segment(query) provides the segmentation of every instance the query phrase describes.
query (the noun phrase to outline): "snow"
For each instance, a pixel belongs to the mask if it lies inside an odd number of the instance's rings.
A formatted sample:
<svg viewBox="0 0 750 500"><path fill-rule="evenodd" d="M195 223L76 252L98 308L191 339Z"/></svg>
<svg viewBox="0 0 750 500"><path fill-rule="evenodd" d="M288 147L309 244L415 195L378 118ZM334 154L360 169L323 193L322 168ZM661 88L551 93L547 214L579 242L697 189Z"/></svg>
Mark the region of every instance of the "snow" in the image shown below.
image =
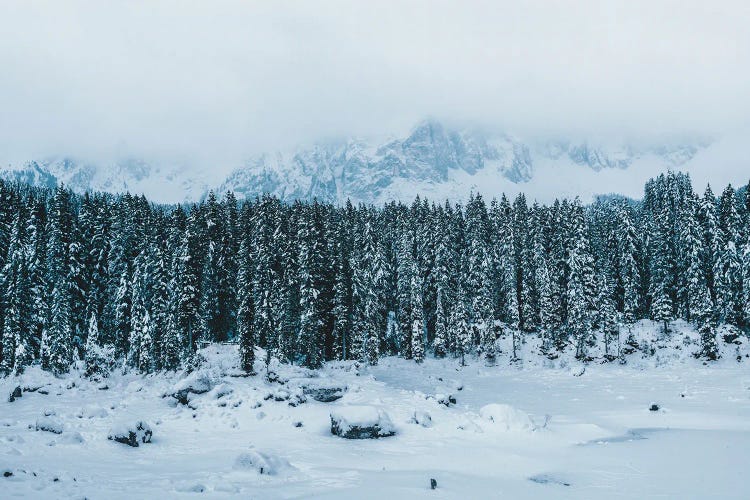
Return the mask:
<svg viewBox="0 0 750 500"><path fill-rule="evenodd" d="M507 404L502 404L492 403L481 408L479 413L482 418L491 422L497 427L507 431L530 431L534 429L534 424L529 415Z"/></svg>
<svg viewBox="0 0 750 500"><path fill-rule="evenodd" d="M396 432L395 428L388 414L383 410L374 406L356 405L339 407L330 413L332 434L333 433L342 437L359 439L365 436L374 438L391 436Z"/></svg>
<svg viewBox="0 0 750 500"><path fill-rule="evenodd" d="M234 463L234 470L255 470L258 474L277 475L287 473L295 470L288 461L281 457L277 456L270 452L257 450L246 451L237 456Z"/></svg>
<svg viewBox="0 0 750 500"><path fill-rule="evenodd" d="M317 371L273 363L279 382L267 382L263 363L256 363L257 376L235 378L237 357L235 345L210 346L203 351L212 389L202 394L191 394L191 407L171 404L170 391L200 377L180 372L146 376L115 372L107 379L108 391L98 390L101 383L81 377L77 372L60 379L33 367L24 374L0 380L0 472L0 496L7 498L181 498L200 494L213 498L519 498L747 498L746 466L750 459L750 376L747 344L722 344L722 359L706 364L692 356L695 347L684 342L698 335L682 322L673 324L673 338L661 338L658 326L642 321L633 330L642 348L627 356L627 364L591 362L578 377L570 369L581 366L567 352L555 360L541 360L533 338L521 346L519 362L510 364L505 343L494 367L472 358L462 367L457 359L426 359L422 365L400 358L385 358L372 368L352 362L334 362ZM331 435L331 414L359 423L383 422L380 411L387 414L397 434L383 439L348 440ZM262 397L279 390L292 392L317 382L349 388L340 400L324 403L311 398L296 406ZM128 429L141 420L150 423L154 442L134 449L107 439L110 429L123 423ZM10 404L5 397L16 387L46 387L48 394L29 392ZM34 430L41 418L62 425L62 434ZM456 396L457 404L446 407L429 396L449 390ZM659 404L660 411L649 411L651 403ZM434 477L438 489L429 490Z"/></svg>

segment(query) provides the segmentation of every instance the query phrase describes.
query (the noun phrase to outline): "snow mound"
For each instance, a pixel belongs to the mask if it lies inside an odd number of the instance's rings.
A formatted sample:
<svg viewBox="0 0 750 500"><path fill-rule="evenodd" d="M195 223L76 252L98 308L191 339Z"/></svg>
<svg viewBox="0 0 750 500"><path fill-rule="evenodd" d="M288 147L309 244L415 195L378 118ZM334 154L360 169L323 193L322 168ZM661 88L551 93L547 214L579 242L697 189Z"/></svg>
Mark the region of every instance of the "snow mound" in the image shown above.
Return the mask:
<svg viewBox="0 0 750 500"><path fill-rule="evenodd" d="M138 447L142 443L150 443L152 438L152 431L149 425L143 421L138 421L131 425L127 424L118 424L109 431L108 439L111 440L134 447Z"/></svg>
<svg viewBox="0 0 750 500"><path fill-rule="evenodd" d="M84 444L85 440L80 432L75 431L73 432L67 432L51 443L49 445L66 444L72 445L79 444Z"/></svg>
<svg viewBox="0 0 750 500"><path fill-rule="evenodd" d="M490 404L480 408L480 417L491 422L495 425L507 431L529 431L534 430L534 425L529 415L509 405L503 404Z"/></svg>
<svg viewBox="0 0 750 500"><path fill-rule="evenodd" d="M427 412L423 411L415 410L410 422L411 423L417 424L423 427L428 428L433 426L431 415Z"/></svg>
<svg viewBox="0 0 750 500"><path fill-rule="evenodd" d="M250 451L242 453L235 459L233 468L236 470L255 470L257 473L267 475L280 475L294 470L294 467L285 459L267 451L252 449Z"/></svg>
<svg viewBox="0 0 750 500"><path fill-rule="evenodd" d="M64 425L63 425L62 421L52 416L44 416L37 419L34 428L37 431L41 431L50 432L56 434L62 434Z"/></svg>
<svg viewBox="0 0 750 500"><path fill-rule="evenodd" d="M84 418L88 419L99 418L104 418L108 416L108 411L104 408L100 406L96 405L90 405L80 409L76 414L76 417L83 419Z"/></svg>
<svg viewBox="0 0 750 500"><path fill-rule="evenodd" d="M344 406L330 413L332 434L349 439L370 439L391 436L395 434L395 428L390 418L386 412L374 406L353 406Z"/></svg>

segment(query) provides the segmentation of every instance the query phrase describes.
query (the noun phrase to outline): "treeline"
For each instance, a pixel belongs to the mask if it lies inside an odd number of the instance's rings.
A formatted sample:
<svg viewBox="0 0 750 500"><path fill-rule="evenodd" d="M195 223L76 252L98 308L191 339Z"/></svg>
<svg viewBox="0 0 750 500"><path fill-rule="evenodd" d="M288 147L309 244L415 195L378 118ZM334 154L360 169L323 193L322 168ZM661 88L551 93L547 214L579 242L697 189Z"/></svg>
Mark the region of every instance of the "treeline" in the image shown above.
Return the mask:
<svg viewBox="0 0 750 500"><path fill-rule="evenodd" d="M382 355L397 355L420 361L427 355L461 357L479 354L492 361L498 336L512 336L514 351L527 335L541 336L543 353L551 357L570 346L582 360L594 344L602 342L608 360L618 356L613 344L638 319L651 318L665 324L678 317L695 323L703 336L698 354L711 360L717 356L716 328L725 323L744 329L750 325L750 195L728 186L717 199L709 188L699 197L685 174L668 173L648 182L642 202L610 197L584 207L578 200L560 200L549 206L528 202L524 196L486 200L474 195L464 204L437 204L418 198L410 205L392 202L382 207L301 203L285 204L270 196L240 203L228 192L220 201L211 193L203 203L173 207L151 204L141 196L98 194L77 195L62 187L50 190L0 182L0 371L11 374L33 363L60 374L82 359L90 373L121 362L143 372L175 369L190 360L200 342L239 341L242 366L250 372L256 345L283 361L317 367L329 359L357 359L374 365Z"/></svg>

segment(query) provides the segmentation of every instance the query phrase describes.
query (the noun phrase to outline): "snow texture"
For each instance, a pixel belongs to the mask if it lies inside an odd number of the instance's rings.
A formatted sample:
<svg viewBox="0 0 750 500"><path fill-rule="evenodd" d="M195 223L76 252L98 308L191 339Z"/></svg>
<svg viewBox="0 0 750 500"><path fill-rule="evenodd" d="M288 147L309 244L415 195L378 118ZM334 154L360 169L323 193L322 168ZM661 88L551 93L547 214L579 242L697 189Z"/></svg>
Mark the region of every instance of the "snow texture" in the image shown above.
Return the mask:
<svg viewBox="0 0 750 500"><path fill-rule="evenodd" d="M371 439L395 435L395 428L390 418L386 412L379 408L373 406L353 405L351 406L344 406L330 413L332 434L349 439Z"/></svg>
<svg viewBox="0 0 750 500"><path fill-rule="evenodd" d="M700 335L687 324L675 322L668 339L663 337L659 324L643 321L632 329L641 347L626 355L627 364L591 362L580 376L572 377L571 368L582 366L568 350L552 361L539 356L540 341L531 336L517 350L518 361L510 362L510 339L500 338L495 367L469 356L465 367L456 358L427 358L422 364L387 356L372 368L352 361L328 363L318 371L273 362L276 382L267 381L263 362L256 362L257 376L237 378L237 346L213 345L201 350L212 388L201 394L191 393L191 407L173 404L172 389L194 387L197 373L165 372L149 375L117 371L107 379L108 391L75 371L60 379L33 366L22 374L0 379L0 393L7 397L17 386L45 388L24 394L13 403L0 399L0 498L189 498L201 493L207 498L491 498L499 496L516 499L557 498L702 498L747 499L746 465L750 459L750 381L746 365L747 344L720 344L722 358L708 364L694 358L685 341L696 342ZM263 397L280 389L292 391L318 383L348 388L343 398L329 403L310 402L296 406ZM380 412L386 412L396 435L383 439L350 440L331 435L331 413L345 419L348 424L385 424ZM141 419L149 423L155 437L149 445L132 448L106 440L112 429L129 434ZM445 406L428 396L449 391L459 396L455 405ZM61 435L35 429L37 422L55 424ZM660 411L648 411L651 403L659 404ZM265 352L258 349L256 359L263 360ZM431 478L438 486L430 491Z"/></svg>

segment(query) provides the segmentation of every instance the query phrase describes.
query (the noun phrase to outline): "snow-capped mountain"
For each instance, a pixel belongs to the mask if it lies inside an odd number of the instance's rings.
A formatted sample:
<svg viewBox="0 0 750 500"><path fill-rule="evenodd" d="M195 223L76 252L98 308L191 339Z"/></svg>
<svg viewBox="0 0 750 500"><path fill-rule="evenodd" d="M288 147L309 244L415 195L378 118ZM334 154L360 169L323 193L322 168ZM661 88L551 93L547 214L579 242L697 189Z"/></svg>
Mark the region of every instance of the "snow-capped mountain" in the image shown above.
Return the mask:
<svg viewBox="0 0 750 500"><path fill-rule="evenodd" d="M241 199L270 192L284 200L311 199L338 203L350 198L353 202L380 203L392 200L409 200L418 194L437 199L463 199L474 191L490 196L523 192L544 202L559 196L581 196L587 199L596 194L616 192L630 196L639 196L646 179L668 169L690 170L698 156L711 145L706 141L694 141L646 146L627 144L605 144L589 141L523 139L504 133L495 134L469 129L451 129L435 121L424 121L403 136L379 140L352 138L323 142L291 150L259 154L247 160L223 179L207 168L202 171L131 158L108 163L87 162L65 157L30 162L0 171L0 177L51 187L60 181L77 191L92 190L143 194L159 202L199 201L212 188L219 192L231 190Z"/></svg>
<svg viewBox="0 0 750 500"><path fill-rule="evenodd" d="M232 190L240 197L251 197L267 191L287 200L317 198L324 201L339 202L349 198L355 201L379 203L395 199L412 199L417 193L436 198L464 198L472 191L493 195L505 192L525 191L533 196L545 199L552 195L589 195L616 190L620 183L597 182L595 173L611 171L600 176L604 181L612 178L612 171L647 165L651 176L661 170L681 167L695 157L708 144L700 143L638 147L631 145L600 146L585 142L557 141L525 141L507 134L490 134L468 130L451 130L434 121L427 121L416 126L407 136L374 143L359 139L351 139L315 145L290 152L259 155L231 173L218 190ZM642 186L643 180L639 174L637 182Z"/></svg>
<svg viewBox="0 0 750 500"><path fill-rule="evenodd" d="M96 191L117 193L130 192L136 194L143 194L152 199L162 202L180 202L200 199L211 185L204 177L179 166L163 166L159 163L151 163L140 159L128 158L112 162L100 163L82 160L70 157L55 157L32 162L0 171L0 177L8 180L25 182L36 186L53 187L60 182L77 192Z"/></svg>

